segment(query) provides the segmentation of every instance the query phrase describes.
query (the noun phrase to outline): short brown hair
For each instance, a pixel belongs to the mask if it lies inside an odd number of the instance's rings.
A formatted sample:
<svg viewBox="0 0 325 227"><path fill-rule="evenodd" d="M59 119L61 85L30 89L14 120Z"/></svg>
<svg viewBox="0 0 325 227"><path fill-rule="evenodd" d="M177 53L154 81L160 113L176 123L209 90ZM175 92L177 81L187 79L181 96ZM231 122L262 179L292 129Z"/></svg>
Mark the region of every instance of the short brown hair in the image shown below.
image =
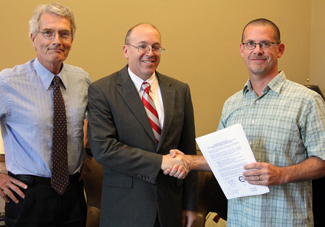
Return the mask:
<svg viewBox="0 0 325 227"><path fill-rule="evenodd" d="M264 18L261 18L250 21L246 26L245 26L242 33L242 37L241 42L244 42L244 32L247 26L252 25L262 25L264 26L269 25L273 27L275 34L274 40L275 38L276 42L281 42L280 35L280 31L276 24L269 20Z"/></svg>

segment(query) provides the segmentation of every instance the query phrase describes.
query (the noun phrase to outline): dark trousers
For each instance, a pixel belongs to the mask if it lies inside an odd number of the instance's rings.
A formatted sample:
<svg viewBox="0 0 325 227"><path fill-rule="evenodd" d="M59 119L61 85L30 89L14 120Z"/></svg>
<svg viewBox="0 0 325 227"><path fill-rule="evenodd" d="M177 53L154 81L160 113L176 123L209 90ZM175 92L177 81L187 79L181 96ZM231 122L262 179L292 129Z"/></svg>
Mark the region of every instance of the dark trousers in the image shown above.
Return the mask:
<svg viewBox="0 0 325 227"><path fill-rule="evenodd" d="M50 185L50 178L37 177L26 175L18 175L8 174L28 185L27 190L21 189L25 194L25 199L20 198L15 192L14 194L19 200L18 205L11 201L5 205L5 221L7 227L13 226L18 227L18 226L29 227L39 227L43 226L50 227L59 227L69 226L84 227L86 223L87 207L84 196L82 182L78 181L80 174L75 174L70 177L70 183L63 195L59 195Z"/></svg>
<svg viewBox="0 0 325 227"><path fill-rule="evenodd" d="M325 202L325 196L324 192L325 186L325 178L321 178L312 181L313 195L313 207L314 223L314 227L323 227L325 223L324 224Z"/></svg>

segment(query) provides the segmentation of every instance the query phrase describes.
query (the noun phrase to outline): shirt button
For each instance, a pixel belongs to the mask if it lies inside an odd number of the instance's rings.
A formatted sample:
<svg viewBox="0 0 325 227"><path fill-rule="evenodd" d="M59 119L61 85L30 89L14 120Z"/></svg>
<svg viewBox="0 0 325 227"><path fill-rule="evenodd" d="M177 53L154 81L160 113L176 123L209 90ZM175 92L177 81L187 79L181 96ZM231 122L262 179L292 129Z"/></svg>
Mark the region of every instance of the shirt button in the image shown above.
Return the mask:
<svg viewBox="0 0 325 227"><path fill-rule="evenodd" d="M254 124L254 120L252 120L252 124Z"/></svg>
<svg viewBox="0 0 325 227"><path fill-rule="evenodd" d="M259 103L258 99L256 102L257 103Z"/></svg>

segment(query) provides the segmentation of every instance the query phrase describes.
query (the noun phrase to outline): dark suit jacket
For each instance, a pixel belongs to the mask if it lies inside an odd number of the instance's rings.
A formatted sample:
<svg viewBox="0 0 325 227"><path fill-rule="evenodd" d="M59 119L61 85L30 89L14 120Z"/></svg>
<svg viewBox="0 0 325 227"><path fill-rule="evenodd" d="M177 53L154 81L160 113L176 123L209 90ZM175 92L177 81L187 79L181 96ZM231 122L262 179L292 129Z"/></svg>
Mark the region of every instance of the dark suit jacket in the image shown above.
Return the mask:
<svg viewBox="0 0 325 227"><path fill-rule="evenodd" d="M102 195L101 226L130 227L153 227L158 213L160 222L162 227L181 227L181 215L183 210L196 210L198 205L197 188L197 172L193 171L183 180L164 175L161 170L162 155L169 154L170 149L178 149L187 154L196 154L194 119L192 102L188 85L179 81L156 72L162 96L164 108L164 123L160 140L157 146L146 112L138 93L130 77L126 66L121 70L90 85L89 90L89 119L88 133L90 143L93 154L97 162L103 165L104 174Z"/></svg>

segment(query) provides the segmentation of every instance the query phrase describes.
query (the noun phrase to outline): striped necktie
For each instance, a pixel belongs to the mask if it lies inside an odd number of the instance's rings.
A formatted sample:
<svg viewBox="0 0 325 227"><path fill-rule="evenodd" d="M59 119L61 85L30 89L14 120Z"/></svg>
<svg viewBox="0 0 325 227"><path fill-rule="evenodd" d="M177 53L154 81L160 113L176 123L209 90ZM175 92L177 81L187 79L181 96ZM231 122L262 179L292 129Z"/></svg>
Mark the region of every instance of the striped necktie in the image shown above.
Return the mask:
<svg viewBox="0 0 325 227"><path fill-rule="evenodd" d="M146 82L143 82L142 87L142 88L144 91L142 97L142 101L144 106L154 134L157 144L159 142L161 134L161 129L158 114L154 103L152 99L149 94L150 86L150 84Z"/></svg>
<svg viewBox="0 0 325 227"><path fill-rule="evenodd" d="M67 124L65 107L64 100L60 88L60 79L58 76L54 76L53 83L53 104L54 108L53 125L53 131L52 154L52 173L51 182L52 188L56 190L61 196L65 190L69 183L68 161L67 154Z"/></svg>

